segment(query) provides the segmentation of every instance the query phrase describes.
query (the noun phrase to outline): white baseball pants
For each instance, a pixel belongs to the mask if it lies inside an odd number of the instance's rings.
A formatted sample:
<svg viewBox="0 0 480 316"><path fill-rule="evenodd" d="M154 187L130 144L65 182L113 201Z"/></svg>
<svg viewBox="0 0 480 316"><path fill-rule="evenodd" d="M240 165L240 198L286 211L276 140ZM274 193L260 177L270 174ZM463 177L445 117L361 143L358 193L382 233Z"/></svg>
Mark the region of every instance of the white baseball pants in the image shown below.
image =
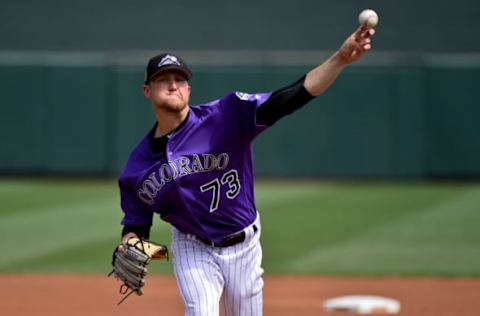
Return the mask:
<svg viewBox="0 0 480 316"><path fill-rule="evenodd" d="M259 230L254 233L253 226L245 228L246 237L245 241L229 247L217 248L209 246L189 235L185 234L174 228L172 229L173 237L172 245L174 270L179 290L184 303L186 316L219 316L220 302L223 302L224 316L258 316L263 314L263 284L261 263L262 259L262 251L259 239L261 230L258 218L255 224Z"/></svg>

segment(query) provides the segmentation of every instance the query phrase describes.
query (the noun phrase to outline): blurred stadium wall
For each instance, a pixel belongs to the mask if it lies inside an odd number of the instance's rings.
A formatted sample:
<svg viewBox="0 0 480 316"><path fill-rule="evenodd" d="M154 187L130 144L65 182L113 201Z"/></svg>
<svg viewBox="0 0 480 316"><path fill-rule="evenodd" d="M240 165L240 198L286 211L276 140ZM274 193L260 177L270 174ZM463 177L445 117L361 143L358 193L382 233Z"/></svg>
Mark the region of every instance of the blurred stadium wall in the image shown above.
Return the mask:
<svg viewBox="0 0 480 316"><path fill-rule="evenodd" d="M186 58L194 71L192 104L205 102L233 91L255 92L270 91L293 81L329 56L356 26L358 13L364 8L374 8L381 16L374 42L375 50L359 63L347 69L327 93L313 101L310 105L279 123L255 141L256 173L262 175L374 178L480 177L480 109L479 105L480 63L480 2L476 1L401 1L272 1L182 1L174 2L152 1L23 1L3 0L0 6L0 174L68 174L113 175L120 170L131 148L153 124L152 109L141 93L144 65L150 56L159 52L172 51Z"/></svg>

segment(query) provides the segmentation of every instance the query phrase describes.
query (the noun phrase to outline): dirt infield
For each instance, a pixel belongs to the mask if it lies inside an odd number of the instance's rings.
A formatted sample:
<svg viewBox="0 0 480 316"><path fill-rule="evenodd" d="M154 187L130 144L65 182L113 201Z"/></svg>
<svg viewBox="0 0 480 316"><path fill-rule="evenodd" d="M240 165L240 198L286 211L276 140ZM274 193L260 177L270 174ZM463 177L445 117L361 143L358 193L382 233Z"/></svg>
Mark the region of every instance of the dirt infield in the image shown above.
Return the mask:
<svg viewBox="0 0 480 316"><path fill-rule="evenodd" d="M347 312L327 312L323 310L323 302L327 299L337 296L354 294L386 296L400 300L402 309L399 315L444 316L475 316L480 315L480 278L445 278L441 279L425 278L357 278L304 276L300 277L278 276L265 276L264 314L277 316L288 315L333 315L352 315ZM176 289L174 277L169 276L159 276L149 275L143 297L132 296L120 306L115 306L121 296L117 292L120 284L113 279L104 276L42 275L0 275L0 314L20 316L31 315L45 316L62 315L108 316L137 315L147 316L154 315L182 315L182 305Z"/></svg>

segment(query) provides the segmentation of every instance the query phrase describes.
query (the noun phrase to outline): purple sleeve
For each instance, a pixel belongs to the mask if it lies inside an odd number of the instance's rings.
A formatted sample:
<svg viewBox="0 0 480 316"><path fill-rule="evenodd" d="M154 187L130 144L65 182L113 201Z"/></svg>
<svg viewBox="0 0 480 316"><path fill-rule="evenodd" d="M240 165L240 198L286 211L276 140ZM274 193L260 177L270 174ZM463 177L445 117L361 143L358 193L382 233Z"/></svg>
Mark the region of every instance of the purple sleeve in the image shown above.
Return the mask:
<svg viewBox="0 0 480 316"><path fill-rule="evenodd" d="M231 94L224 98L225 103L229 106L231 106L236 109L237 115L237 119L241 117L242 121L249 130L249 134L251 140L257 136L267 128L270 127L267 125L257 124L256 117L257 110L259 106L265 102L270 97L271 93L263 93L251 94L240 92L236 92Z"/></svg>
<svg viewBox="0 0 480 316"><path fill-rule="evenodd" d="M121 222L122 225L152 225L153 219L153 211L145 208L139 200L135 192L131 190L120 184L121 208L124 214L124 216Z"/></svg>

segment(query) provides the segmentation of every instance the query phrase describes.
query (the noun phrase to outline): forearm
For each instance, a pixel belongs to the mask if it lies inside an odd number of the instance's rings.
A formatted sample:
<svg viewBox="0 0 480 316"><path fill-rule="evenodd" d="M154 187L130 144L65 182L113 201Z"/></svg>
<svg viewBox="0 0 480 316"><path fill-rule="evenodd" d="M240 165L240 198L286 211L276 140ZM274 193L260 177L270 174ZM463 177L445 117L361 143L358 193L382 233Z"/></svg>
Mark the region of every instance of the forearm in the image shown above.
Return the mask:
<svg viewBox="0 0 480 316"><path fill-rule="evenodd" d="M308 72L305 79L304 84L305 89L313 96L318 96L324 92L335 80L345 67L347 65L342 59L337 52L324 62L322 64Z"/></svg>
<svg viewBox="0 0 480 316"><path fill-rule="evenodd" d="M359 60L365 53L371 49L371 37L375 33L374 29L359 27L355 32L351 34L341 46L332 56L319 66L310 71L307 75L304 84L305 89L313 96L317 96L321 94L331 85L346 66Z"/></svg>

